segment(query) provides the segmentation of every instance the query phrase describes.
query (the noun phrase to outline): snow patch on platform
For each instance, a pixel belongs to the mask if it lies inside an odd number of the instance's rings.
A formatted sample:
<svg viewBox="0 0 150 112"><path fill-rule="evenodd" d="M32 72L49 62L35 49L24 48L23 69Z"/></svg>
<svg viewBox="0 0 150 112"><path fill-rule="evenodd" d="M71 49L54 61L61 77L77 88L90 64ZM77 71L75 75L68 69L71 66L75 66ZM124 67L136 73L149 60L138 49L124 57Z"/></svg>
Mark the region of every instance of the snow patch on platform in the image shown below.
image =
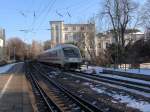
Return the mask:
<svg viewBox="0 0 150 112"><path fill-rule="evenodd" d="M12 63L14 64L10 64L3 66L0 67L0 73L4 73L8 71L11 67L15 65L17 63Z"/></svg>

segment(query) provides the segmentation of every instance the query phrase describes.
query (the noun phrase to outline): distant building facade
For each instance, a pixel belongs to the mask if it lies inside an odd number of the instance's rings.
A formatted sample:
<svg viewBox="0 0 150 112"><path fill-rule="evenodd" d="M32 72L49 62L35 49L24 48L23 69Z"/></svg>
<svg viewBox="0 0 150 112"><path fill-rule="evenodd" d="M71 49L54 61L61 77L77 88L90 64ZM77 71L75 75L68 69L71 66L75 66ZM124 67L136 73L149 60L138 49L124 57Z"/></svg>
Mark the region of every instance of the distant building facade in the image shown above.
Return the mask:
<svg viewBox="0 0 150 112"><path fill-rule="evenodd" d="M144 38L144 33L140 32L133 32L135 33L131 33L125 34L125 45L126 45L131 41L133 43L143 38Z"/></svg>
<svg viewBox="0 0 150 112"><path fill-rule="evenodd" d="M106 32L100 33L99 32L96 36L95 24L66 24L62 21L50 21L51 31L51 46L52 48L57 45L59 44L66 43L76 42L76 43L80 44L85 51L85 53L86 53L90 50L95 52L97 56L101 53L105 53L104 52L109 45L116 42L114 36L113 38L113 34L111 30ZM142 38L144 38L144 33L140 32L138 29L132 30L134 29L127 29L127 30L125 34L125 45L126 45L130 42L134 43L136 41ZM85 54L85 57L88 57L88 55L89 54ZM92 45L91 43L92 41Z"/></svg>
<svg viewBox="0 0 150 112"><path fill-rule="evenodd" d="M92 23L86 24L64 24L64 22L62 21L50 21L51 29L51 41L52 47L53 47L59 44L66 43L75 43L73 42L77 43L82 44L83 47L83 50L84 48L86 53L87 51L87 47L88 47L92 48L89 50L93 50L96 48L92 47L91 46L89 42L88 42L91 35L94 43L95 41L95 24L90 24ZM82 43L81 42L82 40ZM95 43L94 44L95 46Z"/></svg>
<svg viewBox="0 0 150 112"><path fill-rule="evenodd" d="M3 59L4 55L4 51L5 41L5 29L1 28L0 29L0 60Z"/></svg>
<svg viewBox="0 0 150 112"><path fill-rule="evenodd" d="M109 35L104 33L98 33L96 36L95 42L96 46L95 50L96 48L96 53L97 57L100 53L104 52L104 51L107 47L108 45L113 43L114 41L112 37L112 36Z"/></svg>
<svg viewBox="0 0 150 112"><path fill-rule="evenodd" d="M96 54L98 55L106 50L106 49L108 45L116 42L114 36L113 38L113 34L110 32L107 32L103 33L98 33L96 36L96 40L95 38L96 42L95 40L96 46ZM138 40L142 39L143 37L144 39L144 33L143 33L139 31L135 32L129 32L125 33L125 37L124 35L125 41L125 45L126 45L130 42L134 43L135 42Z"/></svg>
<svg viewBox="0 0 150 112"><path fill-rule="evenodd" d="M64 24L64 22L62 21L50 21L51 29L51 37L52 45L53 47L57 45L62 43L73 42L77 42L79 39L80 41L80 39L82 35L80 35L81 33L84 34L85 37L87 37L89 36L85 34L92 33L95 35L95 24Z"/></svg>

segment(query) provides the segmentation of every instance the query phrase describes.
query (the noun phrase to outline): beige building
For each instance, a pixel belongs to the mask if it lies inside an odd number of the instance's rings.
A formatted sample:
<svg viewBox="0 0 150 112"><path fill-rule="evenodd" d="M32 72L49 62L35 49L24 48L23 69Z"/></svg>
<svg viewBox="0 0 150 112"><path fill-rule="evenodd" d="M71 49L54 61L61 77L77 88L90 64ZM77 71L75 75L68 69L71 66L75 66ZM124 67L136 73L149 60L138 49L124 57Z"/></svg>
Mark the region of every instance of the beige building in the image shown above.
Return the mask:
<svg viewBox="0 0 150 112"><path fill-rule="evenodd" d="M85 57L89 57L89 54L87 54L88 50L96 52L97 57L100 53L104 52L109 44L115 43L115 40L111 32L112 31L108 31L103 33L97 33L99 34L95 35L95 24L64 24L64 22L62 21L50 21L51 29L51 42L52 46L50 47L53 47L59 44L65 43L76 42L81 45L83 49L84 47L85 53ZM129 29L125 35L125 44L127 45L129 41L135 42L136 41L144 37L144 33L139 32L138 30L136 31L132 31L132 29Z"/></svg>
<svg viewBox="0 0 150 112"><path fill-rule="evenodd" d="M52 21L50 22L51 28L51 33L52 47L56 46L57 45L63 43L74 42L78 42L83 36L84 34L85 40L84 38L85 42L87 37L88 37L88 34L93 33L95 36L95 24L64 24L64 22L62 21Z"/></svg>
<svg viewBox="0 0 150 112"><path fill-rule="evenodd" d="M107 47L109 44L113 43L114 40L113 40L112 36L104 33L98 33L96 36L95 42L96 46L95 50L96 48L96 53L97 57L100 53L104 52L104 51Z"/></svg>
<svg viewBox="0 0 150 112"><path fill-rule="evenodd" d="M95 50L95 24L64 24L64 22L62 21L50 21L51 29L51 37L52 47L53 47L59 44L66 43L70 43L74 42L78 44L80 44L81 48L83 48L84 49L86 54L85 53L85 57L89 57L87 53L87 49L90 49L90 51ZM91 44L92 42L92 46Z"/></svg>
<svg viewBox="0 0 150 112"><path fill-rule="evenodd" d="M135 33L131 33L125 34L125 45L127 45L131 40L132 43L136 42L136 41L141 39L144 38L144 33L140 32L133 32Z"/></svg>
<svg viewBox="0 0 150 112"><path fill-rule="evenodd" d="M5 30L1 28L0 29L0 60L3 59L4 55L4 51L5 41Z"/></svg>
<svg viewBox="0 0 150 112"><path fill-rule="evenodd" d="M96 48L95 47L96 51L97 56L98 55L103 52L105 51L103 50L107 50L106 49L109 44L115 43L115 39L113 37L112 33L108 32L104 32L106 33L98 33L96 36L95 40ZM129 32L131 33L126 33L125 36L125 45L126 45L131 41L133 43L138 40L142 38L144 38L144 33L140 32L135 32L133 33Z"/></svg>

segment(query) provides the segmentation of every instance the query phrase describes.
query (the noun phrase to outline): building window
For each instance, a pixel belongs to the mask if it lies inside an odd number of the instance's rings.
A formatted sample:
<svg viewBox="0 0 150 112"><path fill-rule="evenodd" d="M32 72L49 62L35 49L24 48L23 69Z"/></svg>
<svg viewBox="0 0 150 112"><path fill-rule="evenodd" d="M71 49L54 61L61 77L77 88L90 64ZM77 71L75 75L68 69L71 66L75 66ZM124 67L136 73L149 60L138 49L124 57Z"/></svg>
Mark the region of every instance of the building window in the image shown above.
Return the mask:
<svg viewBox="0 0 150 112"><path fill-rule="evenodd" d="M82 26L80 29L83 30L85 30L85 27Z"/></svg>
<svg viewBox="0 0 150 112"><path fill-rule="evenodd" d="M54 25L51 29L53 32L55 29Z"/></svg>
<svg viewBox="0 0 150 112"><path fill-rule="evenodd" d="M59 28L58 24L57 26L56 24L55 29L58 30Z"/></svg>
<svg viewBox="0 0 150 112"><path fill-rule="evenodd" d="M98 43L98 48L101 48L101 43Z"/></svg>
<svg viewBox="0 0 150 112"><path fill-rule="evenodd" d="M67 41L69 36L67 35L69 34L65 34L65 40Z"/></svg>
<svg viewBox="0 0 150 112"><path fill-rule="evenodd" d="M59 38L60 37L56 36L56 42L59 43Z"/></svg>
<svg viewBox="0 0 150 112"><path fill-rule="evenodd" d="M106 48L108 48L109 47L109 43L106 43Z"/></svg>
<svg viewBox="0 0 150 112"><path fill-rule="evenodd" d="M73 28L74 32L76 29L75 25Z"/></svg>
<svg viewBox="0 0 150 112"><path fill-rule="evenodd" d="M60 26L56 25L56 42L59 43L60 42L59 39L60 38L59 35L59 27Z"/></svg>
<svg viewBox="0 0 150 112"><path fill-rule="evenodd" d="M93 31L94 27L90 25L88 28L88 30Z"/></svg>
<svg viewBox="0 0 150 112"><path fill-rule="evenodd" d="M65 27L64 30L67 31L68 31L68 27Z"/></svg>
<svg viewBox="0 0 150 112"><path fill-rule="evenodd" d="M77 38L77 34L75 32L73 35L73 40L76 40Z"/></svg>

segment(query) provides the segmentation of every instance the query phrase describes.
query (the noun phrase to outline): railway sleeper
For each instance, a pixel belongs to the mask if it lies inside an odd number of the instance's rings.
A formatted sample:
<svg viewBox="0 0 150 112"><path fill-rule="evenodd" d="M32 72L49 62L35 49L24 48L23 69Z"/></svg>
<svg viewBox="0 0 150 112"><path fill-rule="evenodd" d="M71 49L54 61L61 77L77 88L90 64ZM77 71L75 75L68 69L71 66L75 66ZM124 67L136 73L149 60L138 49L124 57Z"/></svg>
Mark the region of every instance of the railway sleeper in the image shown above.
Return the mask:
<svg viewBox="0 0 150 112"><path fill-rule="evenodd" d="M45 80L46 78L48 82L48 79L50 83L57 88L61 90L60 91L64 92L66 94L70 97L74 99L76 102L77 103L75 107L77 108L78 107L77 104L81 106L82 108L81 112L82 110L86 110L92 112L93 112L97 110L97 111L101 112L101 110L100 110L96 107L93 105L92 105L89 103L80 98L75 95L74 95L67 90L63 88L61 87L63 86L61 86L55 82L51 80L48 76L45 76L45 72L46 73L44 70L38 67L36 68L34 65L34 69L38 71L41 75L41 76L45 77ZM88 105L92 106L92 109L91 109L87 106L84 105ZM40 71L38 70L40 69ZM81 102L83 103L80 103Z"/></svg>

